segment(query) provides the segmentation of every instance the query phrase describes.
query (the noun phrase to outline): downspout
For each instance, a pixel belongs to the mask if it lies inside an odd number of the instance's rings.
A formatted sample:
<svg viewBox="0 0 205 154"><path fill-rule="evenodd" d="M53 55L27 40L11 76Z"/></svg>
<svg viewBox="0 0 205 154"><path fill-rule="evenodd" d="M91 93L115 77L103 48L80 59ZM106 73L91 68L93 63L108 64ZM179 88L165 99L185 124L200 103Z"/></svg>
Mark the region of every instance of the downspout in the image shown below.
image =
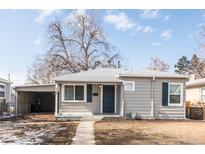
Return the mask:
<svg viewBox="0 0 205 154"><path fill-rule="evenodd" d="M155 78L153 75L151 82L151 118L154 118L154 84Z"/></svg>
<svg viewBox="0 0 205 154"><path fill-rule="evenodd" d="M124 117L124 111L125 113L124 104L125 104L124 101L124 82L122 82L121 85L121 90L120 88L121 94L120 95L121 99L120 97L121 102L120 113L121 117ZM115 77L118 79L120 79L120 76L118 75Z"/></svg>

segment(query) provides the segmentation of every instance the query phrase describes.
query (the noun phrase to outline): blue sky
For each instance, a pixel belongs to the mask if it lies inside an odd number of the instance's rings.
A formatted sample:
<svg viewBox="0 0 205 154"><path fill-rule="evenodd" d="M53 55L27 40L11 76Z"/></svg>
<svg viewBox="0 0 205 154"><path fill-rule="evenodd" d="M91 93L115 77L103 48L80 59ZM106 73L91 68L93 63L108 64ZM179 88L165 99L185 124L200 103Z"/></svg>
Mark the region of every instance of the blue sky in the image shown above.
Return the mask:
<svg viewBox="0 0 205 154"><path fill-rule="evenodd" d="M205 10L98 10L101 24L111 44L116 47L121 54L124 60L123 63L125 67L134 70L143 69L149 66L150 60L153 57L158 57L168 63L171 67L171 72L173 72L174 68L173 66L182 55L188 56L190 58L192 54L196 52L197 47L196 36L197 27L201 25L205 24ZM22 84L26 79L26 72L27 68L32 62L36 55L45 53L48 48L48 43L46 39L47 26L49 22L58 17L63 19L67 17L73 10L0 10L0 77L7 78L7 74L11 74L11 79L17 84Z"/></svg>

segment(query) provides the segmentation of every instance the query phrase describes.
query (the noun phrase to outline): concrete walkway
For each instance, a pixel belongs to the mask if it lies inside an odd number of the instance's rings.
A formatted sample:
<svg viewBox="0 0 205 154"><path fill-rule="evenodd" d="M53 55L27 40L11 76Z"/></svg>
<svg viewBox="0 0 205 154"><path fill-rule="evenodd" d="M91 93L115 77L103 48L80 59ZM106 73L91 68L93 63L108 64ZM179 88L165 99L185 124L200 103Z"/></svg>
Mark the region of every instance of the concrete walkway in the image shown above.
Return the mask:
<svg viewBox="0 0 205 154"><path fill-rule="evenodd" d="M78 126L76 132L75 137L71 140L73 140L72 145L93 145L95 144L94 129L94 123L95 121L93 120L91 121L81 121Z"/></svg>

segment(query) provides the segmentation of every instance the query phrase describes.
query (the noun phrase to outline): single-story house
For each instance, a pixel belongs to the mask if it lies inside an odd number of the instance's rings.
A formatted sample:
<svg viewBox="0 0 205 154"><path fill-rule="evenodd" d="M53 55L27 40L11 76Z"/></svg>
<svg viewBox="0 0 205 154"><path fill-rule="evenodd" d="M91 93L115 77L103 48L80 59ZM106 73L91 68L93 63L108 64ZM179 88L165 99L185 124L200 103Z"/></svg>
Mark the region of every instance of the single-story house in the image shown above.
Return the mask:
<svg viewBox="0 0 205 154"><path fill-rule="evenodd" d="M186 101L196 105L198 103L205 103L205 78L201 78L203 79L189 80L191 81L187 82L186 87Z"/></svg>
<svg viewBox="0 0 205 154"><path fill-rule="evenodd" d="M11 101L11 86L12 82L9 81L4 79L0 78L0 115L4 112L8 111L7 110L7 106L8 108L7 103L8 105Z"/></svg>
<svg viewBox="0 0 205 154"><path fill-rule="evenodd" d="M37 100L37 105L42 103L47 99L51 100L45 104L46 106L50 103L54 104L55 117L71 117L76 116L99 115L115 115L124 116L130 113L137 113L143 118L147 119L151 118L160 119L185 119L185 108L186 82L188 78L187 76L162 72L150 71L149 70L143 71L137 71L137 72L119 69L101 68L102 69L89 70L71 74L58 76L53 79L54 83L53 85L35 85L16 87L18 108L16 112L20 113L22 109L27 112L31 111L32 98L39 98L40 93L45 100ZM52 97L51 98L51 94L56 96ZM47 96L46 92L49 93ZM30 95L35 95L34 97Z"/></svg>

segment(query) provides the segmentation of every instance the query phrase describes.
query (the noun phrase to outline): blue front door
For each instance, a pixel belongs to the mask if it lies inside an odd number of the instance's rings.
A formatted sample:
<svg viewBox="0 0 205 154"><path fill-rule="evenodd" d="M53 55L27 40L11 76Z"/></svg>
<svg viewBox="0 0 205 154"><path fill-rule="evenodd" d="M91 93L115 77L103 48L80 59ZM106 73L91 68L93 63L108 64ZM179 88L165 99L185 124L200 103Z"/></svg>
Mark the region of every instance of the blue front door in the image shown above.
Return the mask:
<svg viewBox="0 0 205 154"><path fill-rule="evenodd" d="M103 113L114 113L115 105L115 86L113 85L103 85Z"/></svg>

